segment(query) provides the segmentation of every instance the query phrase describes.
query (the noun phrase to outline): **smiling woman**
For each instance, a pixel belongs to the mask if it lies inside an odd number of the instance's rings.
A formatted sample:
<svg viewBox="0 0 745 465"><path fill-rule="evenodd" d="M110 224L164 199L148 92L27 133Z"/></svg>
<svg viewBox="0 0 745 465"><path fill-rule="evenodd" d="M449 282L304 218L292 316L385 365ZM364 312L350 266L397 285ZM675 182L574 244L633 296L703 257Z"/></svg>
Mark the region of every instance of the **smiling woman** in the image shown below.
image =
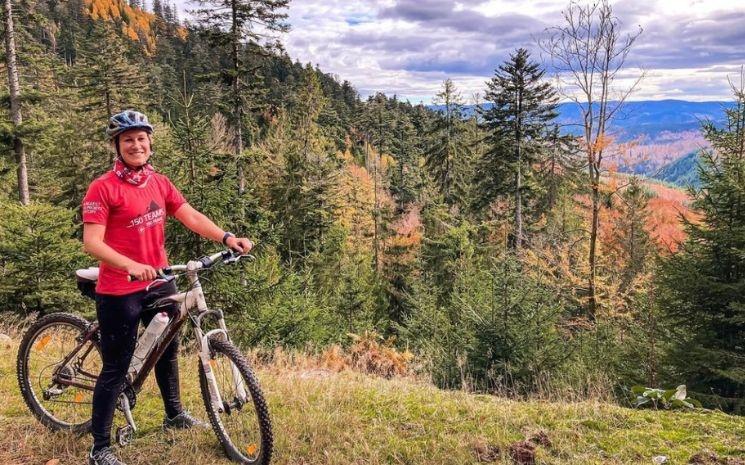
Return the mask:
<svg viewBox="0 0 745 465"><path fill-rule="evenodd" d="M151 147L151 133L141 129L132 129L120 135L116 140L117 152L128 166L132 168L136 168L146 164L152 152Z"/></svg>
<svg viewBox="0 0 745 465"><path fill-rule="evenodd" d="M102 370L96 382L92 402L92 419L91 426L94 444L87 463L94 465L123 465L110 450L111 428L117 398L126 381L125 377L133 355L140 321L147 327L158 313L147 304L159 296L174 294L176 290L172 283L151 287L159 269L169 266L165 250L165 216L173 216L193 232L223 244L239 252L247 252L254 246L247 238L238 238L215 225L211 220L190 206L183 196L167 177L155 171L148 161L152 154L151 148L153 128L144 114L133 110L127 110L111 117L106 133L117 154L113 170L93 181L83 201L83 239L85 251L101 261L99 278L96 289L96 313L100 325ZM180 399L177 357L178 351L178 338L174 338L155 367L155 374L165 407L164 427L189 428L202 424L183 410ZM175 307L160 307L157 311L173 314Z"/></svg>

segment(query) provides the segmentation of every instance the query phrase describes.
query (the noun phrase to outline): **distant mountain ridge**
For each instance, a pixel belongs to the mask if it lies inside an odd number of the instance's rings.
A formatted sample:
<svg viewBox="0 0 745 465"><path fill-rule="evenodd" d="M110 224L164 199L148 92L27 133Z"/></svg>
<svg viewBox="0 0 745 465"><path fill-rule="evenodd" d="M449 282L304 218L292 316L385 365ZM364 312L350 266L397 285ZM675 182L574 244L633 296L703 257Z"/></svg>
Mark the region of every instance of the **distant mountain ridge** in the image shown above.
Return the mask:
<svg viewBox="0 0 745 465"><path fill-rule="evenodd" d="M612 121L610 130L618 142L623 142L641 137L654 141L662 134L699 130L703 121L711 121L718 125L725 121L724 110L733 106L731 102L714 101L706 102L694 102L679 100L660 100L658 101L637 101L625 103ZM581 120L580 110L575 103L561 103L559 107L559 122L569 127L580 124Z"/></svg>
<svg viewBox="0 0 745 465"><path fill-rule="evenodd" d="M616 144L626 144L622 154L616 156L609 154L608 162L614 165L619 171L644 175L681 186L698 183L697 163L698 159L697 153L699 149L708 145L700 133L702 122L709 121L721 126L726 121L725 110L732 107L734 103L721 101L696 102L668 99L666 100L634 101L625 103L612 121L608 132ZM561 103L558 107L559 115L557 120L565 132L577 135L582 133L580 108L575 103ZM469 105L465 107L465 115L472 115L476 109L476 105ZM440 111L445 108L440 105L429 105L430 109ZM490 103L483 106L489 109Z"/></svg>
<svg viewBox="0 0 745 465"><path fill-rule="evenodd" d="M652 142L665 133L673 133L699 130L703 121L724 122L724 109L733 107L731 102L718 101L696 102L681 100L668 99L664 100L632 101L624 104L612 122L610 130L618 142L624 142L642 137ZM574 102L560 103L558 108L559 114L558 121L568 133L581 134L581 119L580 109ZM472 115L475 111L477 105L466 105L465 110L466 115ZM440 112L445 107L441 105L430 105L427 107ZM482 105L486 108L490 108L490 103Z"/></svg>

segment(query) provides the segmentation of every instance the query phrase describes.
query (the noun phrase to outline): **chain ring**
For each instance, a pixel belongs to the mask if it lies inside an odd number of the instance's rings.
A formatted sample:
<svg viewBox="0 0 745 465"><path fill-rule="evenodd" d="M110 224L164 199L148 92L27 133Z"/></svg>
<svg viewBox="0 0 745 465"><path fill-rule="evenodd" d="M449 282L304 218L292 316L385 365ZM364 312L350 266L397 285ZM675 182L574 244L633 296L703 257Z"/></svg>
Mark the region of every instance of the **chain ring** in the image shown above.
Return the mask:
<svg viewBox="0 0 745 465"><path fill-rule="evenodd" d="M130 384L126 383L125 387L123 388L122 392L127 398L129 402L130 410L134 410L136 403L136 394L134 390ZM121 401L117 401L116 409L124 413L124 409L121 403Z"/></svg>

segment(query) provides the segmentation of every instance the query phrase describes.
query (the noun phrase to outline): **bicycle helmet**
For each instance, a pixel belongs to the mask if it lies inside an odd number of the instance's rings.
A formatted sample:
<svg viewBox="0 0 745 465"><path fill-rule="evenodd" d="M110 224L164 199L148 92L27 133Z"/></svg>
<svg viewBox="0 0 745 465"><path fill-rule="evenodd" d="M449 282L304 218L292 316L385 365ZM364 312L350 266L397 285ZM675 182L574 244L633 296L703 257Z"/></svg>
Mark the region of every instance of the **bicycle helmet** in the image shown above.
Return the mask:
<svg viewBox="0 0 745 465"><path fill-rule="evenodd" d="M135 110L130 109L114 115L110 118L106 133L109 139L110 140L114 140L117 136L126 131L133 129L141 129L151 134L153 133L153 126L150 124L146 115Z"/></svg>

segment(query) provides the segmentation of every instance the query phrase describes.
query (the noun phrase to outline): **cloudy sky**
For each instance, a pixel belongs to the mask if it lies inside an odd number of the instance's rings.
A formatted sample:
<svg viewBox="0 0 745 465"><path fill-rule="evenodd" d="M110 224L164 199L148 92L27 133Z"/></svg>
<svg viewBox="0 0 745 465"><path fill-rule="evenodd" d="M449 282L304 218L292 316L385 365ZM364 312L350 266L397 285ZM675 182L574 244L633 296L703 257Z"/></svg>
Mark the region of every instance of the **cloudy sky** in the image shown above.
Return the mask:
<svg viewBox="0 0 745 465"><path fill-rule="evenodd" d="M444 79L451 78L466 99L483 90L484 83L510 52L519 47L525 47L532 51L535 59L543 60L535 42L547 28L562 24L561 10L569 4L567 0L293 0L288 14L292 29L283 41L292 58L319 65L321 69L351 82L364 97L377 91L398 95L415 103L431 101ZM624 29L633 32L641 26L643 31L627 61L628 65L623 77L629 83L643 68L646 76L632 100L676 98L690 100L717 100L729 98L727 79L739 76L740 65L745 64L745 0L617 0L610 2Z"/></svg>

